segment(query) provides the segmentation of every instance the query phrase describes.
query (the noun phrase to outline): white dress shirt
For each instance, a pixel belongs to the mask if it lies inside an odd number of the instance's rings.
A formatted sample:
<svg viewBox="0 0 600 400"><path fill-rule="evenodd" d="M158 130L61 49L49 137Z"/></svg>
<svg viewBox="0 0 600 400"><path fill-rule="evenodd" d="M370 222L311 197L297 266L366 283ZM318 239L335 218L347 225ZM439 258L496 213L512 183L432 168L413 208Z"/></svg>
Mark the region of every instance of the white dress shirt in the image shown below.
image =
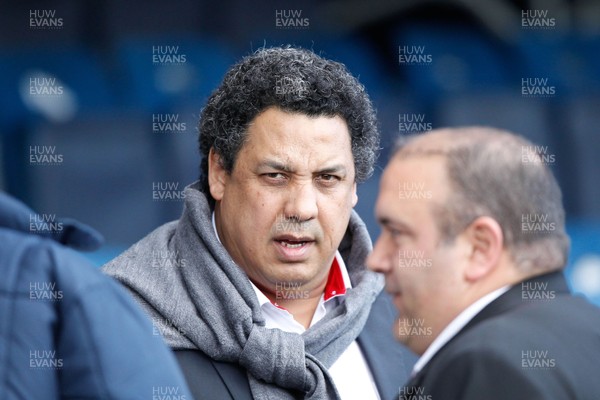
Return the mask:
<svg viewBox="0 0 600 400"><path fill-rule="evenodd" d="M348 400L360 399L365 400L379 400L380 398L376 385L363 353L355 340L349 346L332 365L328 371L335 384L341 399ZM270 329L278 328L286 332L302 334L306 330L303 325L296 321L289 312L273 303L250 281L256 295L266 322L266 327ZM328 312L336 307L343 299L346 293L337 293L334 289L327 293L328 288L326 286L326 292L321 297L310 324L309 328L322 319ZM352 287L346 266L340 254L336 251L334 263L331 268L338 266L346 289ZM216 236L220 240L216 227L214 213L213 211L212 220Z"/></svg>
<svg viewBox="0 0 600 400"><path fill-rule="evenodd" d="M476 301L464 310L448 324L434 340L414 365L411 376L415 376L432 359L435 354L478 314L482 310L488 305L510 289L510 284L487 294Z"/></svg>

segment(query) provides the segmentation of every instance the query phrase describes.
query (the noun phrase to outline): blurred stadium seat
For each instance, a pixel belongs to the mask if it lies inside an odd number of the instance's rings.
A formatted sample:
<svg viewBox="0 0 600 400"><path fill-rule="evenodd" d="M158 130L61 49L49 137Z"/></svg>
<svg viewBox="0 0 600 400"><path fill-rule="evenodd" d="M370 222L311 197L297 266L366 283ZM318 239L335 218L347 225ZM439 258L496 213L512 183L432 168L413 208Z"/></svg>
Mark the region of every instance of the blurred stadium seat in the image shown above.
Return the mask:
<svg viewBox="0 0 600 400"><path fill-rule="evenodd" d="M547 120L549 110L543 100L519 97L512 93L504 91L490 91L483 94L476 94L463 93L444 97L438 104L435 121L438 126L455 126L478 125L492 126L509 130L521 134L537 144L550 146L552 150L556 150L552 138L552 131Z"/></svg>
<svg viewBox="0 0 600 400"><path fill-rule="evenodd" d="M367 181L358 185L357 194L358 192L358 202L354 210L359 214L365 223L374 244L380 233L380 228L375 217L374 207L379 189L379 183L381 176L381 170L376 170L371 178Z"/></svg>
<svg viewBox="0 0 600 400"><path fill-rule="evenodd" d="M114 106L116 100L104 70L101 56L87 48L79 46L47 46L31 48L22 48L0 52L0 68L3 72L0 76L0 85L3 89L3 93L0 97L0 105L3 111L0 115L0 131L9 132L17 126L28 123L40 117L53 118L52 109L48 115L46 104L50 105L54 102L65 101L65 96L56 96L44 104L44 95L35 96L35 82L31 83L32 79L41 78L56 79L56 86L63 86L63 91L71 93L71 97L74 101L74 112L92 112L109 109ZM61 109L56 110L57 119L61 118Z"/></svg>
<svg viewBox="0 0 600 400"><path fill-rule="evenodd" d="M598 51L600 51L600 46L592 40L588 40L576 34L566 33L557 34L551 31L527 31L522 33L519 39L516 43L519 56L516 67L520 69L520 77L525 78L536 78L547 79L549 85L555 86L557 94L561 96L588 93L592 90L598 90L600 82L600 65Z"/></svg>
<svg viewBox="0 0 600 400"><path fill-rule="evenodd" d="M173 107L189 104L195 104L200 108L214 88L220 83L227 69L235 60L229 50L214 40L185 37L172 37L167 36L153 38L147 37L122 39L117 45L117 57L121 69L120 86L127 103L130 107L151 112L159 112L172 111Z"/></svg>
<svg viewBox="0 0 600 400"><path fill-rule="evenodd" d="M335 39L321 39L315 42L314 47L315 52L323 56L345 64L348 69L365 87L368 93L374 97L378 97L391 89L388 84L390 78L383 67L386 63L370 42L360 37L344 37Z"/></svg>
<svg viewBox="0 0 600 400"><path fill-rule="evenodd" d="M591 301L600 306L600 224L588 221L580 220L570 222L567 227L567 230L571 239L571 248L568 266L566 270L566 274L569 281L574 292L584 295Z"/></svg>
<svg viewBox="0 0 600 400"><path fill-rule="evenodd" d="M105 235L108 244L129 245L157 226L179 216L181 202L175 202L175 207L169 206L169 202L164 203L153 200L153 183L176 180L169 176L168 166L177 159L162 145L160 135L153 134L151 117L145 116L111 114L111 116L76 119L66 123L44 123L37 126L28 139L28 146L52 146L62 157L61 165L28 165L29 183L35 193L33 206L42 212L75 217L93 226Z"/></svg>
<svg viewBox="0 0 600 400"><path fill-rule="evenodd" d="M509 86L515 82L512 61L508 49L485 34L482 30L466 25L436 24L420 25L415 23L401 27L394 33L398 62L414 95L429 99L434 99L447 93L457 93L463 91L481 91ZM399 60L401 54L418 54L430 56L430 62L412 64Z"/></svg>
<svg viewBox="0 0 600 400"><path fill-rule="evenodd" d="M600 148L600 98L586 96L577 98L567 99L562 116L565 120L565 125L569 131L563 134L567 139L574 152L574 159L566 166L570 171L570 177L575 183L578 214L589 218L593 218L596 222L600 222L600 164L599 160Z"/></svg>

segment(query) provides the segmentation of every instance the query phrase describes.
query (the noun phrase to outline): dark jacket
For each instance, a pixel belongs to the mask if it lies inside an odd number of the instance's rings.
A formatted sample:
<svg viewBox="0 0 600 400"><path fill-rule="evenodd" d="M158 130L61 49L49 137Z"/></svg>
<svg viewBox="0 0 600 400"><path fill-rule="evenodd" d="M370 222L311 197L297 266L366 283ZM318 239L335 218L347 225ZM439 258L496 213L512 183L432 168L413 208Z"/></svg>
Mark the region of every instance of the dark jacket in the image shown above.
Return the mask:
<svg viewBox="0 0 600 400"><path fill-rule="evenodd" d="M384 292L379 295L374 304L366 324L357 340L369 367L382 400L388 400L397 399L399 389L408 378L413 365L416 360L416 356L394 340L391 332L393 321L397 313L388 295ZM190 389L197 400L210 400L214 399L233 400L252 400L246 371L236 364L215 361L197 350L175 350L175 354L186 377Z"/></svg>
<svg viewBox="0 0 600 400"><path fill-rule="evenodd" d="M600 310L585 300L571 295L561 271L536 277L516 285L486 307L432 358L401 392L408 399L434 399L542 400L591 400L600 398Z"/></svg>
<svg viewBox="0 0 600 400"><path fill-rule="evenodd" d="M158 334L154 335L152 325L125 291L117 284L94 268L74 251L60 244L70 245L79 249L91 249L100 244L101 237L88 227L71 220L59 220L50 215L37 215L20 202L0 192L0 316L0 399L161 399L167 393L174 394L170 399L191 400L191 396L176 362Z"/></svg>

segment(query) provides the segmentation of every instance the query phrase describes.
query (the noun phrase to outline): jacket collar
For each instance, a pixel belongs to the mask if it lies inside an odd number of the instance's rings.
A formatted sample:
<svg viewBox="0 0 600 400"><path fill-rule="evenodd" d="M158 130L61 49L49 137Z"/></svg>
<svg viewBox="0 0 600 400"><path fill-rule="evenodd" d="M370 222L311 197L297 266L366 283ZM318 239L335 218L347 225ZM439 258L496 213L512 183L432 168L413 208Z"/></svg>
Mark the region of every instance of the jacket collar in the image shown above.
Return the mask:
<svg viewBox="0 0 600 400"><path fill-rule="evenodd" d="M570 294L566 280L561 270L552 272L532 277L514 285L507 292L491 303L472 319L459 333L459 335L481 322L512 310L532 303L538 301L550 300L559 295Z"/></svg>
<svg viewBox="0 0 600 400"><path fill-rule="evenodd" d="M551 300L562 295L568 295L570 292L566 280L562 271L554 271L547 273L535 276L513 285L510 289L484 308L435 354L429 362L423 368L420 372L413 376L406 386L409 387L415 387L420 386L428 370L435 361L453 341L478 324L484 321L498 316L518 308L526 306L534 302Z"/></svg>

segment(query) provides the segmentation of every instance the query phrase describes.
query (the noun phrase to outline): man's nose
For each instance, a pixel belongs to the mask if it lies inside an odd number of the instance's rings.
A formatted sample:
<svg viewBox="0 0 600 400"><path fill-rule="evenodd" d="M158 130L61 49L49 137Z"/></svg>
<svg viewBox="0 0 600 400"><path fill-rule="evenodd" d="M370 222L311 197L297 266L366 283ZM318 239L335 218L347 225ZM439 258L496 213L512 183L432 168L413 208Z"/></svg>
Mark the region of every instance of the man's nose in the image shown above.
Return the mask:
<svg viewBox="0 0 600 400"><path fill-rule="evenodd" d="M367 257L366 264L369 269L375 272L384 273L391 271L392 265L392 258L390 255L391 247L388 240L385 238L386 234L382 233L379 237L376 242L373 250L369 256Z"/></svg>
<svg viewBox="0 0 600 400"><path fill-rule="evenodd" d="M285 216L292 216L300 222L308 221L317 217L318 213L318 194L316 189L312 184L303 182L290 187L284 210Z"/></svg>

